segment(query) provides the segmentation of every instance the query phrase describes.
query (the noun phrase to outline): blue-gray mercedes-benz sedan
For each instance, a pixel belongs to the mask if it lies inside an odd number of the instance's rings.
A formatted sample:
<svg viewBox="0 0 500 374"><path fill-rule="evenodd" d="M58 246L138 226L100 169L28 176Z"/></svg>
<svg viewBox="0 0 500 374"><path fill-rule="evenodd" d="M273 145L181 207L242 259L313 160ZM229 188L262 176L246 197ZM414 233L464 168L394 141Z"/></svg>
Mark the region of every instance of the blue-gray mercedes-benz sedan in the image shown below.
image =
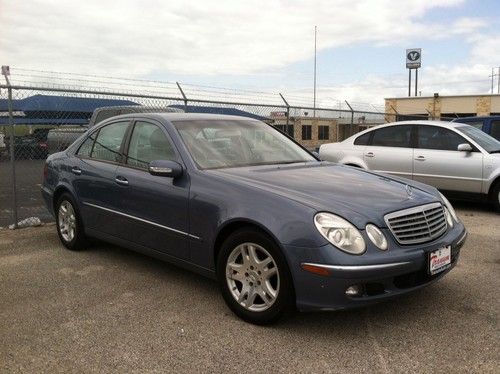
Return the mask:
<svg viewBox="0 0 500 374"><path fill-rule="evenodd" d="M288 308L295 306L300 310L334 310L363 306L414 290L438 280L455 266L467 233L449 202L435 188L415 182L321 161L281 132L260 121L235 116L165 113L161 114L135 114L113 117L90 129L65 151L49 156L45 167L42 193L48 208L55 216L60 239L67 248L77 250L84 248L88 238L97 238L133 249L217 279L226 303L241 318L254 323L262 324L274 321Z"/></svg>

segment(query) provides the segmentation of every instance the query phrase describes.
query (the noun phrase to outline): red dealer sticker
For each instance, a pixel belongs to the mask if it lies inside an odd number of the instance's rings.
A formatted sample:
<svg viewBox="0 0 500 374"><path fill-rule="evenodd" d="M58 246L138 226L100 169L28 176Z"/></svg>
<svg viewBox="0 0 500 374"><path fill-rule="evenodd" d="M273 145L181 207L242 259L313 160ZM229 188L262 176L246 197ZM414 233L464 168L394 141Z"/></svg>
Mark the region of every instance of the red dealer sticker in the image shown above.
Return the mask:
<svg viewBox="0 0 500 374"><path fill-rule="evenodd" d="M429 266L429 271L431 275L433 275L443 271L450 267L451 263L451 246L447 246L439 249L430 253Z"/></svg>

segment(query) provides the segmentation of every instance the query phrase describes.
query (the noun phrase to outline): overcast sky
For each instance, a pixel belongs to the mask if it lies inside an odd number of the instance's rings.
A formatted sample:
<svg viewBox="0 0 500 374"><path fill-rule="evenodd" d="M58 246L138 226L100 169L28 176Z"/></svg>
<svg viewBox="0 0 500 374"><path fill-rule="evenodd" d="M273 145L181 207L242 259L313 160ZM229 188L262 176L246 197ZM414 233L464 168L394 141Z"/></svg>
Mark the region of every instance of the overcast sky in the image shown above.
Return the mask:
<svg viewBox="0 0 500 374"><path fill-rule="evenodd" d="M0 63L22 68L172 81L223 87L281 92L304 97L312 97L314 25L318 25L318 96L321 103L327 104L346 99L356 102L382 103L384 97L407 95L407 72L404 65L406 48L422 47L423 68L419 72L421 95L444 94L487 93L490 87L491 68L500 66L500 2L471 0L334 1L291 0L287 1L189 0L174 1L132 0L110 1L98 0L0 0Z"/></svg>

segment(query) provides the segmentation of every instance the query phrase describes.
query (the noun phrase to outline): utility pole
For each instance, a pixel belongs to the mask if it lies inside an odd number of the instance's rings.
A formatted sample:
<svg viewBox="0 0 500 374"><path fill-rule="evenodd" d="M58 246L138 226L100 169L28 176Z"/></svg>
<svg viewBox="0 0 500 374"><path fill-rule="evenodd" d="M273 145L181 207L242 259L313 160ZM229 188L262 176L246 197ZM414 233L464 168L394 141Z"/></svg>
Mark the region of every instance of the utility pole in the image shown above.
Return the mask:
<svg viewBox="0 0 500 374"><path fill-rule="evenodd" d="M316 116L316 82L317 56L317 26L315 26L314 33L314 75L313 104L313 118L317 117Z"/></svg>
<svg viewBox="0 0 500 374"><path fill-rule="evenodd" d="M497 94L500 94L500 65L498 68L498 72L497 85L498 85L497 88Z"/></svg>
<svg viewBox="0 0 500 374"><path fill-rule="evenodd" d="M494 72L494 68L492 68L491 79L491 94L493 94L494 84L494 79L495 75Z"/></svg>

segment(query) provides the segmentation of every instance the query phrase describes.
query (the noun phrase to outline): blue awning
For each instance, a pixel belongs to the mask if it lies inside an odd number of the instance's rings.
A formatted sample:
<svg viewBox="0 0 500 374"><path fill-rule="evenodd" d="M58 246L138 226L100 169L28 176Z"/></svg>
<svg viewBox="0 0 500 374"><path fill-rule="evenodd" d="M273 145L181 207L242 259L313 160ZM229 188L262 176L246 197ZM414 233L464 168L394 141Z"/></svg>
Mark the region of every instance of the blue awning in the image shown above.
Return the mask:
<svg viewBox="0 0 500 374"><path fill-rule="evenodd" d="M34 95L23 99L14 99L12 104L13 108L13 111L32 112L87 112L92 113L96 108L108 106L139 105L138 103L128 100L93 98L49 95ZM8 111L8 99L0 99L0 111Z"/></svg>

